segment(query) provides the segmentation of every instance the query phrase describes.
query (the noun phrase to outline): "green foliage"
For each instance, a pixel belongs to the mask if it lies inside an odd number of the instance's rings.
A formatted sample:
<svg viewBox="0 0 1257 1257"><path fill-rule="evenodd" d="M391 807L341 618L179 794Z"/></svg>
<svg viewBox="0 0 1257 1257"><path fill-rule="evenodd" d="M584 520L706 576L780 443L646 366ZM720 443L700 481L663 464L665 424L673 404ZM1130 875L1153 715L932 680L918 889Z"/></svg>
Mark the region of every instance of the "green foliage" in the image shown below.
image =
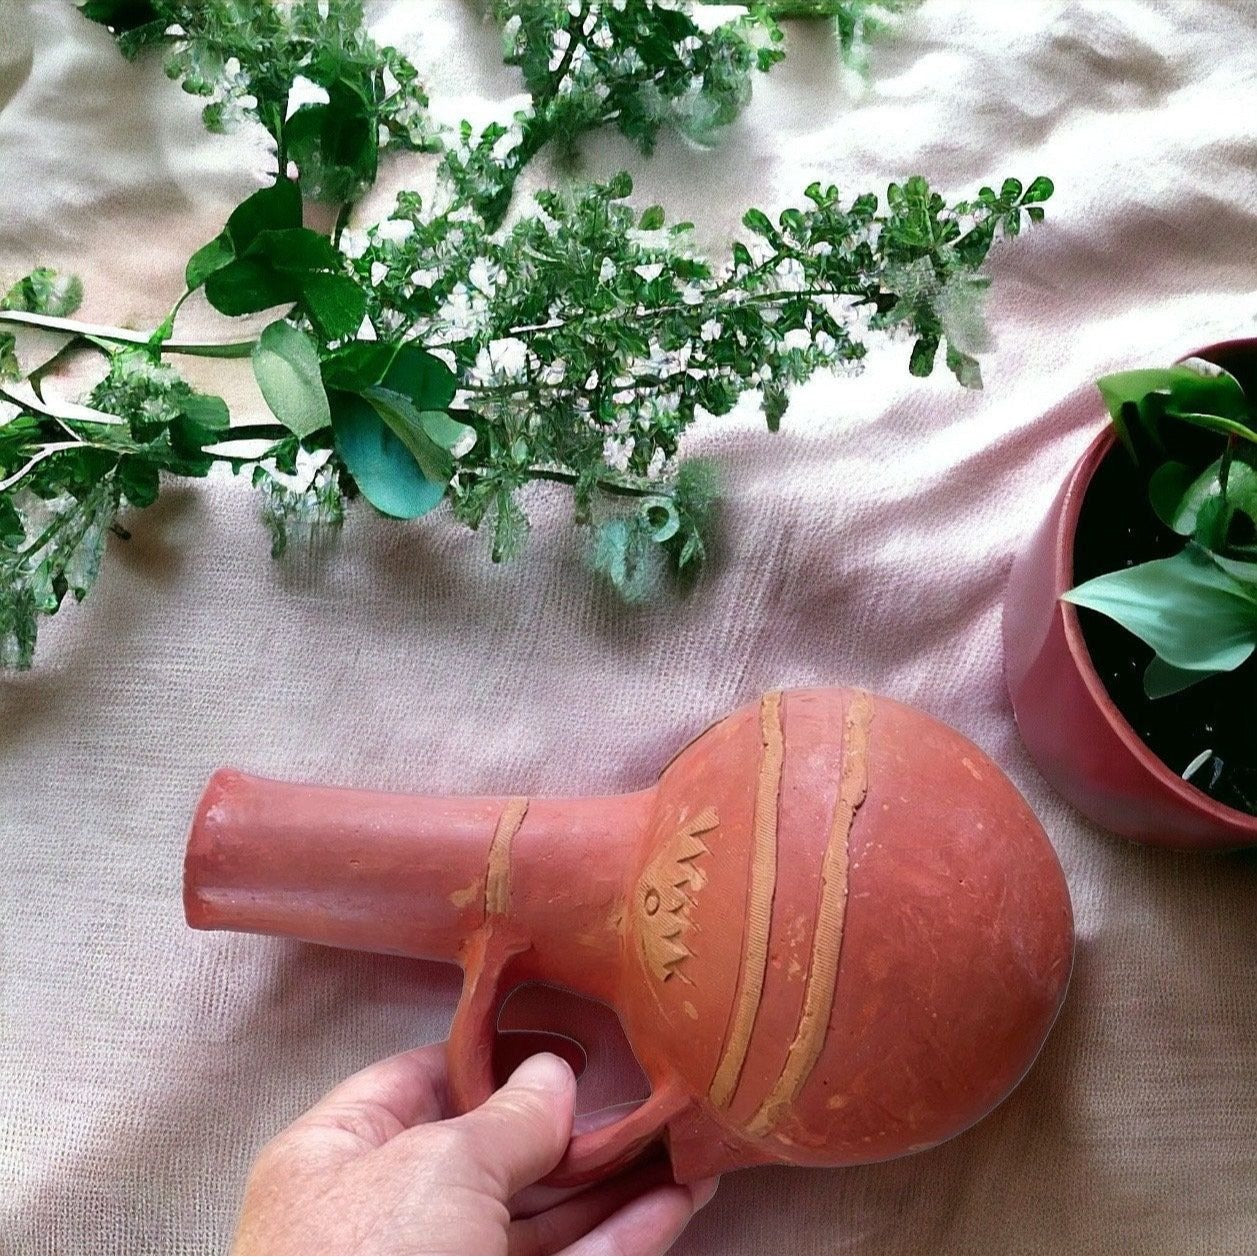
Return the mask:
<svg viewBox="0 0 1257 1257"><path fill-rule="evenodd" d="M1169 368L1123 372L1097 381L1117 432L1136 462L1146 470L1150 504L1163 524L1188 540L1185 549L1174 555L1098 576L1064 594L1066 600L1110 617L1152 648L1156 654L1145 675L1145 690L1153 699L1175 693L1207 677L1238 668L1257 647L1257 537L1257 410L1235 377L1204 361L1192 360ZM1222 437L1222 455L1201 469L1168 457L1165 452L1171 425L1187 424Z"/></svg>
<svg viewBox="0 0 1257 1257"><path fill-rule="evenodd" d="M296 304L323 337L331 341L356 333L366 311L366 298L359 285L343 273L343 257L326 237L302 226L302 199L296 183L283 179L253 194L232 213L222 233L195 253L186 267L185 279L190 291L204 284L207 299L216 310L230 317L249 314L277 306Z"/></svg>
<svg viewBox="0 0 1257 1257"><path fill-rule="evenodd" d="M260 121L276 142L279 173L284 175L288 159L298 165L303 193L315 200L352 201L375 181L381 145L414 150L433 147L436 134L427 113L428 101L412 64L394 48L378 46L366 35L361 0L125 0L88 0L80 6L84 15L111 28L123 53L131 58L154 46L166 49L166 73L192 95L207 98L203 119L210 130L222 130L242 116ZM289 115L290 102L298 79L311 84L327 98L303 103Z"/></svg>
<svg viewBox="0 0 1257 1257"><path fill-rule="evenodd" d="M279 168L187 262L185 281L226 318L279 309L261 335L223 345L188 344L173 336L180 303L151 335L46 321L74 344L105 355L108 374L79 407L44 403L37 371L22 381L11 335L0 335L0 652L9 662L29 663L37 617L90 588L116 510L153 503L164 475L205 476L216 463L251 473L277 555L295 538L341 522L344 502L359 494L384 515L411 520L448 501L456 519L488 533L494 562L519 554L529 530L521 489L538 480L568 487L577 519L593 528L592 562L628 599L643 597L669 573L691 579L701 568L718 493L714 468L681 457L684 434L702 414L725 414L746 395L760 397L769 429L780 427L794 386L819 370L858 365L875 335L911 337L910 370L928 374L940 351L962 385L980 386L982 266L994 241L1041 217L1050 181L1011 181L950 206L919 177L849 199L818 183L775 218L750 208L728 261L699 256L688 223L669 223L663 206L632 207L630 177L538 193L536 206L500 230L517 174L542 146L614 124L648 153L665 125L706 143L746 105L752 79L784 55L776 17L799 15L800 3L753 3L741 17L704 30L689 5L661 0L491 0L505 27L507 60L519 67L533 100L512 129L460 130L439 166L432 206L403 191L389 219L363 231L347 230L352 201L375 177L381 143L415 148L433 143L414 67L367 37L356 0L87 0L84 15L111 27L128 56L160 44L186 90L207 97L210 127L244 113L270 131ZM252 370L275 422L233 423L222 399L200 395L169 364L178 353L252 357ZM80 298L76 283L40 269L10 290L0 324L69 315ZM863 0L802 0L808 15L833 18L845 40L872 10ZM330 237L304 227L302 193L343 203Z"/></svg>
<svg viewBox="0 0 1257 1257"><path fill-rule="evenodd" d="M543 148L552 143L570 152L584 133L613 125L649 155L662 129L671 126L698 143L710 144L750 101L754 72L765 72L784 57L781 31L768 8L760 6L709 31L697 24L687 7L661 0L491 0L491 12L503 24L505 61L519 68L533 103L517 114L511 127L492 126L477 136L467 127L446 157L446 173L462 197L483 216L491 229L503 220L519 171Z"/></svg>

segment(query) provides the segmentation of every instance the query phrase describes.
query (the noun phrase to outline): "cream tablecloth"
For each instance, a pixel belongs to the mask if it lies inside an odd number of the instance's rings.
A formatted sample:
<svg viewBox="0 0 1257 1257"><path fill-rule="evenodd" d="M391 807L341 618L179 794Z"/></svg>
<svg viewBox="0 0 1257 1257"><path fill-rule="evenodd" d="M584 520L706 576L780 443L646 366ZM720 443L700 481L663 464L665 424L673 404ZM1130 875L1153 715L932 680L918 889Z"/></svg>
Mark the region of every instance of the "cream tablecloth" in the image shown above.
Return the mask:
<svg viewBox="0 0 1257 1257"><path fill-rule="evenodd" d="M98 591L45 630L34 672L0 680L0 1248L24 1251L208 1251L225 1245L243 1173L257 1145L342 1075L384 1054L444 1036L457 993L455 970L249 937L193 934L183 925L178 884L187 821L204 778L224 760L266 774L432 791L607 792L647 782L681 740L766 687L852 682L916 703L974 737L1024 789L1056 843L1074 894L1080 947L1069 1004L1032 1076L988 1121L951 1143L913 1159L844 1172L751 1171L732 1181L681 1242L683 1251L1251 1251L1257 1244L1257 862L1250 856L1192 858L1132 847L1094 830L1049 791L1020 748L1000 677L999 604L1010 559L1100 419L1075 403L1097 373L1256 329L1257 11L1249 0L929 0L900 36L879 46L868 91L849 88L827 36L805 28L718 152L666 141L650 163L612 135L587 146L591 174L630 166L642 198L694 219L713 248L732 235L745 204L781 208L817 176L854 192L920 170L957 195L1009 173L1056 179L1048 224L998 258L985 393L907 377L905 344L877 352L860 378L819 379L803 390L775 438L750 411L700 425L688 443L723 466L728 488L717 561L697 592L625 608L588 577L562 491L531 494L534 536L522 561L492 568L482 540L441 516L399 527L355 508L338 543L271 563L256 501L242 484L170 489L110 551ZM7 2L0 65L0 273L48 261L84 276L86 317L151 324L179 292L182 261L260 177L255 141L205 136L196 109L152 64L129 65L63 1ZM373 9L378 32L411 50L448 118L509 110L520 85L469 1L399 0ZM623 1091L606 1028L594 1037L590 1093ZM375 208L423 164L390 166Z"/></svg>

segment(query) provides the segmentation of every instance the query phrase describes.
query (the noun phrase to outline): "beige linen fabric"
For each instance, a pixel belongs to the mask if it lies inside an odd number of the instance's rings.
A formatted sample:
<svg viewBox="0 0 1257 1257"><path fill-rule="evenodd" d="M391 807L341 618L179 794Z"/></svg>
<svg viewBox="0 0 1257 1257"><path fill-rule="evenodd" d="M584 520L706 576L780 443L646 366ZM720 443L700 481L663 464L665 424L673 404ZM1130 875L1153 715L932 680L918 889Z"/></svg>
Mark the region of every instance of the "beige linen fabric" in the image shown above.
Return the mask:
<svg viewBox="0 0 1257 1257"><path fill-rule="evenodd" d="M728 485L716 561L699 589L638 610L623 606L588 577L562 491L530 493L534 532L523 560L493 568L482 540L440 515L403 527L354 508L339 541L271 563L256 501L242 482L171 488L110 550L97 592L44 629L35 671L0 683L0 1249L24 1251L211 1251L225 1246L245 1167L259 1144L341 1076L385 1054L444 1036L459 988L456 970L241 936L193 934L182 923L180 870L187 823L205 777L222 762L277 776L430 791L599 792L644 784L689 734L767 687L852 682L917 704L975 738L1022 787L1056 843L1073 892L1080 945L1069 1004L1031 1077L989 1120L935 1152L850 1172L756 1171L736 1176L680 1243L684 1252L1250 1250L1257 1246L1257 862L1251 854L1199 859L1132 847L1091 828L1044 785L1018 743L1000 673L1000 599L1012 556L1101 420L1088 382L1118 365L1157 362L1219 337L1257 331L1252 263L1257 251L1257 9L1247 0L1103 0L930 3L876 54L872 87L852 90L824 33L804 28L721 149L702 153L670 138L649 163L611 134L587 145L589 172L635 171L641 205L660 201L719 248L751 202L776 211L818 177L855 192L919 170L956 195L1008 174L1057 180L1047 225L998 255L985 393L907 377L905 344L876 352L862 377L818 380L800 391L777 437L751 409L698 426L687 447L720 461ZM262 176L256 141L205 136L196 109L152 62L131 66L65 2L7 3L0 29L0 271L13 276L42 261L83 275L86 317L151 325L179 292L182 262ZM509 111L519 85L470 1L400 0L373 8L375 28L415 56L447 118ZM392 166L370 210L429 165L418 157ZM605 1032L593 1040L596 1063L617 1058Z"/></svg>

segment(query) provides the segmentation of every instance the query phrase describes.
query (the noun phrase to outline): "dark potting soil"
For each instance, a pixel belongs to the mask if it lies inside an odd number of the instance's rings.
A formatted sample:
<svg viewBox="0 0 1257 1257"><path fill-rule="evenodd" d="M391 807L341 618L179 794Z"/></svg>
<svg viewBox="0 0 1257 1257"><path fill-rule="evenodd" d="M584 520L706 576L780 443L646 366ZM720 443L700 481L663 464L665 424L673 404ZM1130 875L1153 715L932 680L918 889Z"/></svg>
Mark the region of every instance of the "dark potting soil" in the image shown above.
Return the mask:
<svg viewBox="0 0 1257 1257"><path fill-rule="evenodd" d="M1193 773L1190 783L1224 804L1254 815L1257 809L1257 656L1232 672L1220 674L1167 697L1149 700L1143 689L1143 674L1154 652L1105 615L1079 607L1079 624L1094 665L1114 702L1140 737L1175 774L1180 774L1206 749L1211 758ZM1185 542L1160 522L1149 504L1145 477L1119 445L1102 462L1088 487L1080 513L1074 552L1075 583L1177 552ZM1202 469L1218 455L1217 441L1184 426L1173 434L1172 456ZM1223 364L1241 378L1250 396L1257 395L1253 359L1248 359L1246 374L1233 362Z"/></svg>

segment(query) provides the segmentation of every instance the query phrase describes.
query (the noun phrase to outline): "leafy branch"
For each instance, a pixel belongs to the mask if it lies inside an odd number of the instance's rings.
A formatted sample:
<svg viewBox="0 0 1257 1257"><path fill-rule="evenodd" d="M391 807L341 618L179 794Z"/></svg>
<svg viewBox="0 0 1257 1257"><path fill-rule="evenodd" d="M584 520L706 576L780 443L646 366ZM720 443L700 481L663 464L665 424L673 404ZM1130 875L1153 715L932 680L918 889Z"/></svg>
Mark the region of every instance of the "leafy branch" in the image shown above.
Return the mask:
<svg viewBox="0 0 1257 1257"><path fill-rule="evenodd" d="M162 45L173 76L210 100L209 124L248 115L268 130L277 146L274 182L246 199L186 265L186 294L151 334L76 321L79 287L40 269L9 291L0 316L0 661L29 664L38 616L88 592L118 510L155 501L163 475L203 476L217 463L253 477L277 554L295 537L342 521L345 503L360 495L383 515L412 520L447 502L458 520L489 532L495 561L519 553L528 530L519 490L536 480L570 486L578 519L595 527L591 561L629 598L643 597L663 569L690 575L700 568L717 491L713 468L680 460L682 436L702 414L725 414L746 394L759 395L770 430L780 426L793 386L820 370L858 363L876 334L912 338L911 371L928 375L939 354L964 386L981 386L983 265L994 242L1041 218L1051 182L1010 180L951 205L918 177L849 200L817 182L775 220L752 208L726 262L699 256L688 223L668 224L662 207L632 208L630 177L539 193L535 210L499 228L518 170L543 144L614 124L648 150L662 125L720 127L746 103L750 76L781 59L778 6L755 4L742 19L703 31L688 8L655 0L495 0L509 48L533 95L533 110L507 145L489 130L469 149L469 127L446 151L432 204L404 191L389 218L362 231L351 226L353 201L375 176L380 139L413 148L435 144L414 67L364 34L357 0L242 5L236 0L86 0L85 13L112 26L125 53ZM182 354L247 358L274 421L233 421L221 399L196 392L171 364ZM41 382L55 360L23 349L30 332L56 333L57 354L84 347L105 358L106 376L78 406L44 396ZM192 343L175 335L178 311L196 290L226 319L277 311L260 335ZM332 238L303 226L302 193L342 203ZM316 84L327 100L296 104L297 81ZM812 5L840 23L859 4Z"/></svg>

